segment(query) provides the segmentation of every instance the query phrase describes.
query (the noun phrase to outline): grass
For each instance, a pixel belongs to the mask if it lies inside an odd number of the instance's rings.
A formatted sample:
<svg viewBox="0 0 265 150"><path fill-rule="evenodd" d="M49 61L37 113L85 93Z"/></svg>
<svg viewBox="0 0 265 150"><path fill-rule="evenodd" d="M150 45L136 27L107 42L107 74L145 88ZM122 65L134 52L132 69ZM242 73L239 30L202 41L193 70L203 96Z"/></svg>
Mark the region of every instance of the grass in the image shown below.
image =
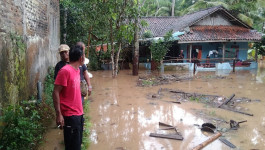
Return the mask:
<svg viewBox="0 0 265 150"><path fill-rule="evenodd" d="M200 98L192 96L188 99L190 99L190 101L194 101L199 102L200 100Z"/></svg>
<svg viewBox="0 0 265 150"><path fill-rule="evenodd" d="M143 80L142 83L143 86L152 86L154 83L154 81L150 80Z"/></svg>
<svg viewBox="0 0 265 150"><path fill-rule="evenodd" d="M89 147L90 143L89 136L90 134L90 130L89 129L91 125L90 121L90 117L88 116L89 110L90 101L86 100L84 106L84 114L85 114L84 116L85 122L84 126L83 137L82 150L87 150Z"/></svg>

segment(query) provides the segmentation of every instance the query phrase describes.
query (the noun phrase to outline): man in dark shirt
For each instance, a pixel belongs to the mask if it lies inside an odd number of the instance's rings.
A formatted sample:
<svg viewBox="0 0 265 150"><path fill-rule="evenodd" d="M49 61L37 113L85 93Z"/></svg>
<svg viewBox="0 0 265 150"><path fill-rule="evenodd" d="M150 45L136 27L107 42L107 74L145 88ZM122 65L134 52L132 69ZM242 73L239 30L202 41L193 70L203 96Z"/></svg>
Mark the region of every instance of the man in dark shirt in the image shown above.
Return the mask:
<svg viewBox="0 0 265 150"><path fill-rule="evenodd" d="M65 44L61 44L59 47L59 49L58 49L60 54L61 60L61 61L56 64L54 72L54 79L56 79L58 73L61 68L65 66L65 65L69 63L69 50L70 50L69 46Z"/></svg>
<svg viewBox="0 0 265 150"><path fill-rule="evenodd" d="M83 64L83 65L79 67L80 71L80 78L81 82L83 80L85 80L88 86L88 90L87 88L88 92L87 95L89 96L90 96L92 89L91 82L90 84L90 79L88 73L87 68L85 64ZM82 42L77 42L76 45L81 47L83 51L84 55L85 53L85 44ZM84 98L86 95L82 95L81 93L82 99L82 103L84 103Z"/></svg>

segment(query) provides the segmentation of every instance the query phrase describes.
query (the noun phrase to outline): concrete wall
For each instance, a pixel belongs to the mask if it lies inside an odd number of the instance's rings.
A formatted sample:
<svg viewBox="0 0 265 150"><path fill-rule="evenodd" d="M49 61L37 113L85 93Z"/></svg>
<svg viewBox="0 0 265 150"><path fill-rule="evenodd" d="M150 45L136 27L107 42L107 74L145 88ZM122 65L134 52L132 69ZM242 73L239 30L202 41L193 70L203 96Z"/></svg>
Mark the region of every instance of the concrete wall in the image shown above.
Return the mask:
<svg viewBox="0 0 265 150"><path fill-rule="evenodd" d="M0 3L0 71L0 102L6 102L15 103L20 99L28 98L32 94L36 94L36 85L37 81L44 81L49 66L54 66L59 59L57 49L60 43L59 28L60 30L59 1L57 0L1 0Z"/></svg>

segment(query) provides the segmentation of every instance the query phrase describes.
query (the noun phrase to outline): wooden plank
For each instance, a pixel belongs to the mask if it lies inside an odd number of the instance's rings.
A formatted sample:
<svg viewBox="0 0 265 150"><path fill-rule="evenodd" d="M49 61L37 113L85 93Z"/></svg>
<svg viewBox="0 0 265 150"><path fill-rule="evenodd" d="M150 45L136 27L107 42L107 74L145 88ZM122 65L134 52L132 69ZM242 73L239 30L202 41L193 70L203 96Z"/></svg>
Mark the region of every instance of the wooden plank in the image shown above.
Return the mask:
<svg viewBox="0 0 265 150"><path fill-rule="evenodd" d="M163 138L172 139L179 140L183 140L183 137L177 134L164 134L150 133L150 136L153 137Z"/></svg>
<svg viewBox="0 0 265 150"><path fill-rule="evenodd" d="M220 105L217 107L219 108L223 105L225 105L230 101L232 100L235 95L236 94L232 94L229 99L228 99Z"/></svg>
<svg viewBox="0 0 265 150"><path fill-rule="evenodd" d="M159 125L162 126L173 127L173 126L165 123L159 122Z"/></svg>
<svg viewBox="0 0 265 150"><path fill-rule="evenodd" d="M221 107L221 109L223 109L231 111L238 113L239 113L250 116L255 116L252 114L240 111L227 108Z"/></svg>
<svg viewBox="0 0 265 150"><path fill-rule="evenodd" d="M231 148L236 148L236 146L229 141L223 138L219 138L219 140Z"/></svg>
<svg viewBox="0 0 265 150"><path fill-rule="evenodd" d="M175 129L175 127L168 127L164 128L159 128L159 130L168 130Z"/></svg>
<svg viewBox="0 0 265 150"><path fill-rule="evenodd" d="M214 135L202 143L192 149L193 150L200 150L206 146L210 143L212 142L222 135L219 131L218 133Z"/></svg>

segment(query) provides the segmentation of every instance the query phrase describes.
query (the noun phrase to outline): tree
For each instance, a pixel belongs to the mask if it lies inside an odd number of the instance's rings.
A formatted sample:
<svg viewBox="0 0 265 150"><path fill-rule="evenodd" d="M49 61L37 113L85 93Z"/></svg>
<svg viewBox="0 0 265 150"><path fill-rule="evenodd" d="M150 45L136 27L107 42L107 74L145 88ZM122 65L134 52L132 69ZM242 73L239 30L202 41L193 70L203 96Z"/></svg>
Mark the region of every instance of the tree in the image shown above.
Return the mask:
<svg viewBox="0 0 265 150"><path fill-rule="evenodd" d="M62 31L61 33L67 33L66 38L67 44L72 45L79 41L87 42L89 46L88 48L93 50L98 45L105 43L109 43L111 50L111 61L113 72L113 77L117 76L118 70L118 66L121 50L133 41L134 25L132 20L136 15L136 4L134 0L88 0L90 1L82 0L61 0L61 4L62 8L61 10L65 10L67 7L67 20L66 31ZM98 59L99 63L101 58L99 52L93 52ZM61 12L61 19L65 18L63 14Z"/></svg>
<svg viewBox="0 0 265 150"><path fill-rule="evenodd" d="M253 47L257 52L258 50L258 54L264 56L265 56L265 36L263 36L261 42L254 43Z"/></svg>
<svg viewBox="0 0 265 150"><path fill-rule="evenodd" d="M175 4L175 0L172 0L172 6L171 10L172 8L171 15L172 16L174 16Z"/></svg>
<svg viewBox="0 0 265 150"><path fill-rule="evenodd" d="M167 33L166 34L163 38L162 40L161 38L157 41L152 40L154 41L152 41L150 46L149 47L151 51L152 58L152 62L153 61L157 63L160 63L161 64L163 59L167 53L170 47L171 47L171 43L173 40L172 31L171 31Z"/></svg>

